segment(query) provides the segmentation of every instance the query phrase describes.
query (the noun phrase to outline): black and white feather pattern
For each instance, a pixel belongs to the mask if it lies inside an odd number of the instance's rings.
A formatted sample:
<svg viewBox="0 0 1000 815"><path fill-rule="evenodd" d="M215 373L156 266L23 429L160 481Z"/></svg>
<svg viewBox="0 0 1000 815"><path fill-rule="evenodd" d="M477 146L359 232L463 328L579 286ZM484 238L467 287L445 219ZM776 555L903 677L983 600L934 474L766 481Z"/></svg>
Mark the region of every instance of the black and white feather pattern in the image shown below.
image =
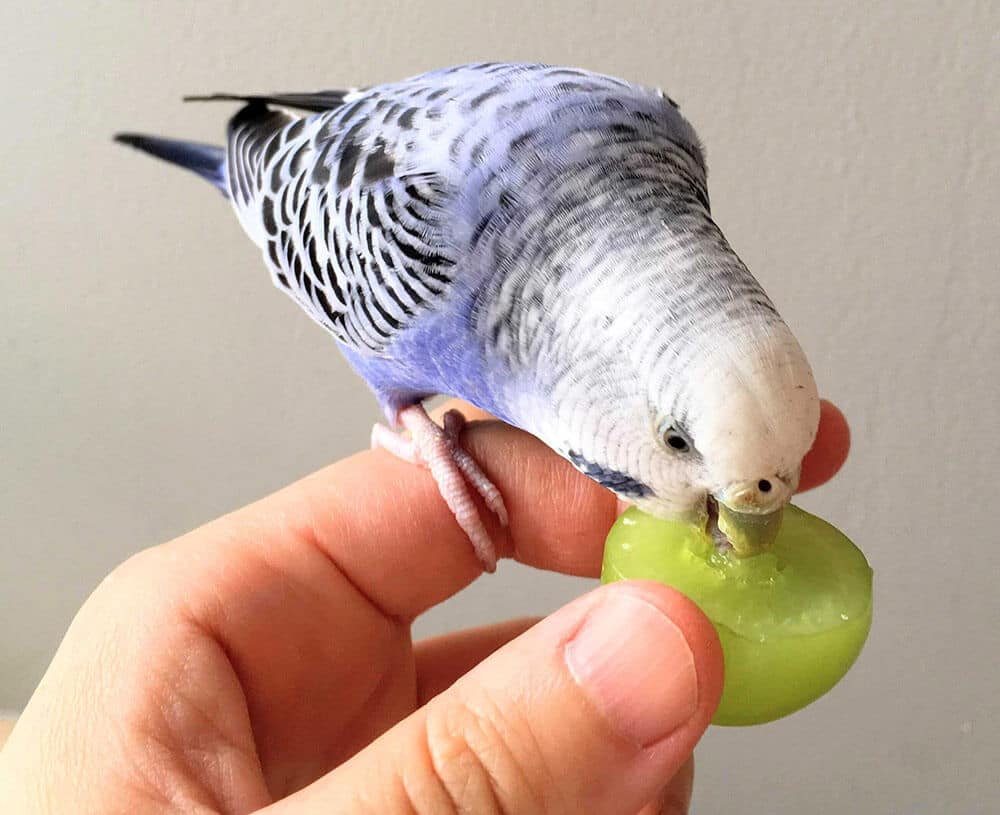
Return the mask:
<svg viewBox="0 0 1000 815"><path fill-rule="evenodd" d="M408 168L400 159L400 138L408 109L402 104L389 105L375 93L327 93L252 98L230 123L227 158L229 192L245 229L262 248L275 283L285 290L318 322L349 348L373 353L382 349L429 304L442 296L453 278L455 262L440 201L447 192L447 183L432 171ZM316 109L333 106L310 117L270 108L269 103Z"/></svg>
<svg viewBox="0 0 1000 815"><path fill-rule="evenodd" d="M522 219L539 218L542 225L567 212L566 197L588 196L587 173L610 180L619 203L644 193L660 200L689 193L693 207L708 209L703 160L696 136L666 96L613 78L573 69L536 65L485 63L461 66L363 90L244 97L224 95L206 98L243 100L247 104L230 123L227 163L229 192L244 227L262 249L275 280L346 347L365 353L380 353L427 308L445 309L454 281L478 261L481 285L495 270L517 258L496 255L496 236ZM647 166L644 187L604 162L620 155ZM548 259L536 257L536 281L550 278ZM502 318L502 302L487 307ZM286 108L305 109L309 114L291 113ZM568 154L578 143L579 157ZM491 336L504 326L492 325Z"/></svg>

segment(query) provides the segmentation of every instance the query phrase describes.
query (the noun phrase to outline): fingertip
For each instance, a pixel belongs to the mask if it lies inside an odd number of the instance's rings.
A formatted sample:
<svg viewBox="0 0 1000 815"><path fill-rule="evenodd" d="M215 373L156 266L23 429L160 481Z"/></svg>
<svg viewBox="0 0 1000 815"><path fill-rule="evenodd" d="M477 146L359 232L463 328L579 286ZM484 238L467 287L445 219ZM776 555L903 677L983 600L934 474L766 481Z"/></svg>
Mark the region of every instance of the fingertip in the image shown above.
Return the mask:
<svg viewBox="0 0 1000 815"><path fill-rule="evenodd" d="M851 438L850 428L846 418L837 406L827 400L821 400L820 420L816 438L811 449L803 459L801 476L798 491L802 492L818 486L830 480L843 466L848 456Z"/></svg>

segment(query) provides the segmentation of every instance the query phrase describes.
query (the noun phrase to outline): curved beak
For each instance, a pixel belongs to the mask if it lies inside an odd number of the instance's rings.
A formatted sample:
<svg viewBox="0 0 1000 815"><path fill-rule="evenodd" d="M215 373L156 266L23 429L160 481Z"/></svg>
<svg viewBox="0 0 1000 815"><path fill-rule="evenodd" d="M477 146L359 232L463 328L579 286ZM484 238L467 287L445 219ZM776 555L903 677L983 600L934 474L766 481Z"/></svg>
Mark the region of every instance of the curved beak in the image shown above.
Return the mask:
<svg viewBox="0 0 1000 815"><path fill-rule="evenodd" d="M741 558L759 554L765 550L774 542L780 529L783 516L784 506L767 513L756 513L736 511L720 501L717 503L718 513L718 528L726 537L732 546L736 556Z"/></svg>

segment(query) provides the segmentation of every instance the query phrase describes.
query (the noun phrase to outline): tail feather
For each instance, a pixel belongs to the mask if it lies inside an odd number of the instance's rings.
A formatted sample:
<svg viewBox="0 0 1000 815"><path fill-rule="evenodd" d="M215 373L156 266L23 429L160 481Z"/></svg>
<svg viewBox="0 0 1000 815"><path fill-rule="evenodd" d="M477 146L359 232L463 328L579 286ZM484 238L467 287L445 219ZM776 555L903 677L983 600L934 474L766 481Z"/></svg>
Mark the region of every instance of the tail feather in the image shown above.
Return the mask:
<svg viewBox="0 0 1000 815"><path fill-rule="evenodd" d="M211 183L228 196L225 172L226 150L218 146L186 141L169 139L141 134L122 133L114 136L114 141L130 146L193 172Z"/></svg>

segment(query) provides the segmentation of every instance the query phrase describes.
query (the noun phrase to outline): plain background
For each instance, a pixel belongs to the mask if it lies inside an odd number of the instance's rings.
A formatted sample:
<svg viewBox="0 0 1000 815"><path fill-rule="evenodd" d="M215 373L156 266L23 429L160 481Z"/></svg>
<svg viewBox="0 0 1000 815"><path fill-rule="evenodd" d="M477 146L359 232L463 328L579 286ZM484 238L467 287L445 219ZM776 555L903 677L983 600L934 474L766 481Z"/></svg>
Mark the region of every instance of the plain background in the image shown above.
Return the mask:
<svg viewBox="0 0 1000 815"><path fill-rule="evenodd" d="M998 811L998 503L1000 260L1000 4L988 2L834 3L584 2L398 3L325 2L5 3L2 8L0 265L0 709L23 706L77 607L103 575L132 552L176 535L364 446L377 408L322 332L271 287L261 261L219 195L188 175L111 145L110 133L129 128L218 142L231 108L179 104L181 94L221 90L308 90L396 79L463 60L524 59L585 66L667 89L707 143L714 216L800 336L824 393L845 409L854 429L853 453L841 477L800 502L838 524L864 548L876 570L876 616L870 642L854 670L830 696L789 719L756 729L711 729L699 751L695 812L980 814ZM417 624L423 633L554 608L591 585L508 564Z"/></svg>

